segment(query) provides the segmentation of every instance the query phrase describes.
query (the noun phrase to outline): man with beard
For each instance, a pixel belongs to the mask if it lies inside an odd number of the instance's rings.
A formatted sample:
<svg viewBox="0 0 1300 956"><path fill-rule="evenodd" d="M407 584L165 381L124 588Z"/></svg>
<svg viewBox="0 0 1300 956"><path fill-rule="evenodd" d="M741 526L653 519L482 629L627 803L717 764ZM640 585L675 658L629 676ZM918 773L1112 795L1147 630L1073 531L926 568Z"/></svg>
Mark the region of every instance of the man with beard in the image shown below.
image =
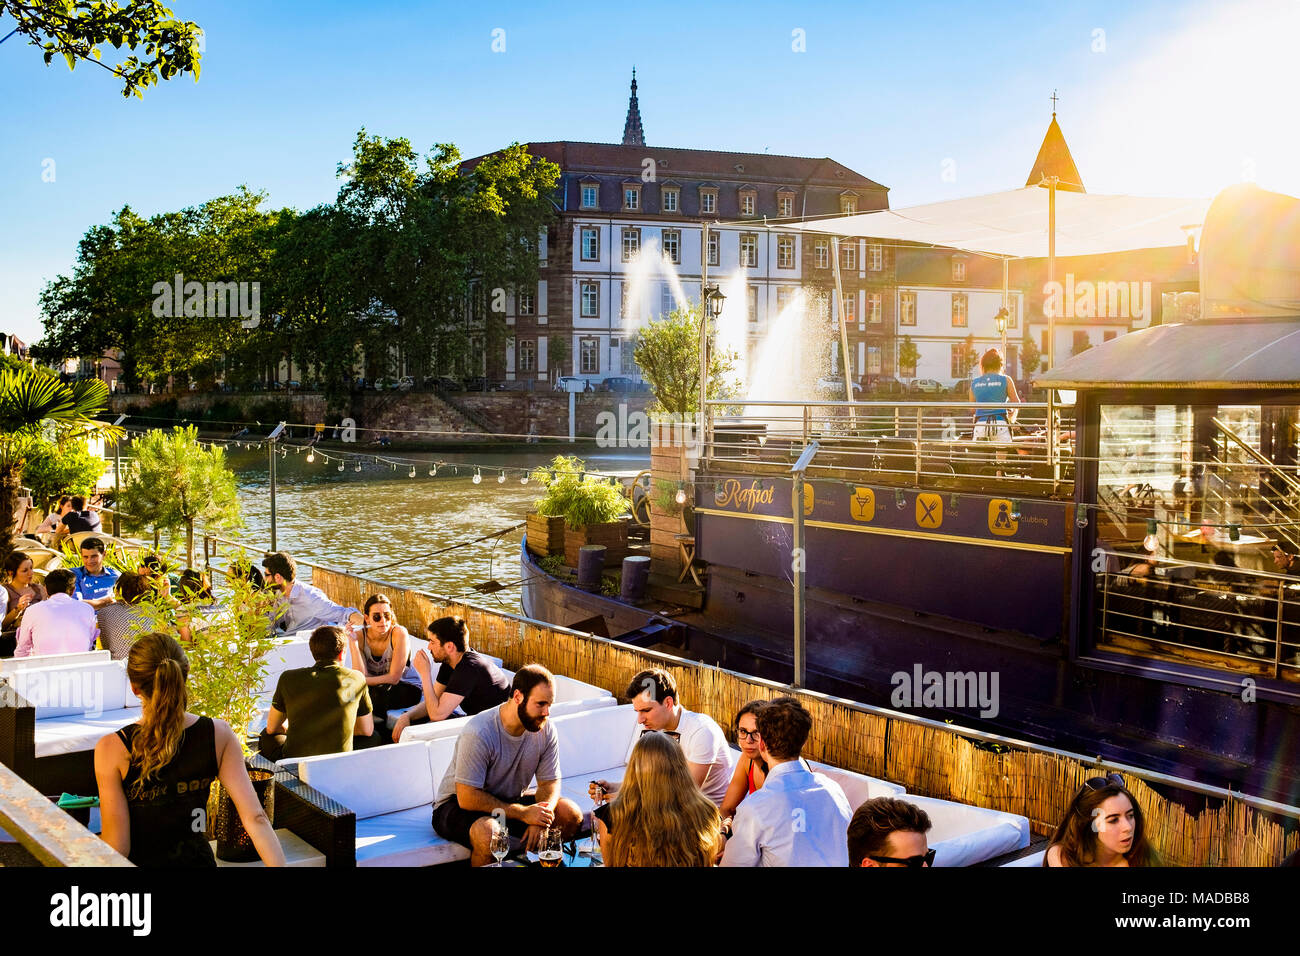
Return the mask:
<svg viewBox="0 0 1300 956"><path fill-rule="evenodd" d="M492 660L469 647L467 622L461 617L442 617L431 622L427 628L427 653L413 654L412 663L421 680L423 699L399 717L394 725L392 737L398 743L404 730L413 723L445 720L456 714L458 708L467 716L476 715L505 701L510 693L510 680ZM429 661L439 666L435 673Z"/></svg>
<svg viewBox="0 0 1300 956"><path fill-rule="evenodd" d="M558 756L558 735L548 719L554 696L554 676L541 665L531 664L518 669L513 679L510 699L471 718L457 739L454 756L438 789L432 816L433 828L441 837L471 849L471 866L485 866L492 858L489 846L497 823L505 825L511 835L511 849L538 850L544 829L559 828L565 841L574 837L581 823L583 813L572 800L560 797L560 770ZM534 794L523 794L535 775L538 786Z"/></svg>

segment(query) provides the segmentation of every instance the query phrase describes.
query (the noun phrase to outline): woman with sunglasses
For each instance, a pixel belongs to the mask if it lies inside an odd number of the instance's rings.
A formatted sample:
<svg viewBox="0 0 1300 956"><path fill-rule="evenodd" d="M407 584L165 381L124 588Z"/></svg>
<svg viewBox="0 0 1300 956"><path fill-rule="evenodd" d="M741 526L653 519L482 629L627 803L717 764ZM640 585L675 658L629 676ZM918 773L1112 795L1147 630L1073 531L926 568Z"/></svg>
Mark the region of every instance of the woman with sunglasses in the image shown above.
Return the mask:
<svg viewBox="0 0 1300 956"><path fill-rule="evenodd" d="M383 739L388 737L387 714L390 709L400 709L412 707L423 698L419 674L411 663L411 641L408 631L396 622L389 599L384 594L374 594L367 599L363 607L364 625L349 627L349 635L353 666L365 674L377 731Z"/></svg>
<svg viewBox="0 0 1300 956"><path fill-rule="evenodd" d="M745 797L762 787L768 768L760 755L759 748L760 737L757 730L757 714L766 702L762 700L752 700L743 706L737 714L735 723L737 743L741 754L734 770L732 779L721 805L722 820L730 820Z"/></svg>
<svg viewBox="0 0 1300 956"><path fill-rule="evenodd" d="M1055 831L1043 861L1044 867L1147 867L1160 865L1157 854L1147 841L1141 809L1120 774L1112 773L1107 776L1088 779L1073 800L1065 818Z"/></svg>

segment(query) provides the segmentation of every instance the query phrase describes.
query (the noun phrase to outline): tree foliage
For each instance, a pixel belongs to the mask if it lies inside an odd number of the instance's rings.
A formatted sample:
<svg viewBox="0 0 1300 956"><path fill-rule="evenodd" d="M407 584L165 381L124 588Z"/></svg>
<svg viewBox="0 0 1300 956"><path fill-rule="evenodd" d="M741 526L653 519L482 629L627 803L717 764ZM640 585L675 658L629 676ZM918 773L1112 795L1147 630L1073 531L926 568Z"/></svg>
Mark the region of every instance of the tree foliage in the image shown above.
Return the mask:
<svg viewBox="0 0 1300 956"><path fill-rule="evenodd" d="M80 494L89 498L106 470L107 463L101 456L91 453L85 439L57 443L42 440L26 458L22 474L22 484L30 489L35 504L47 511L61 494Z"/></svg>
<svg viewBox="0 0 1300 956"><path fill-rule="evenodd" d="M680 416L693 414L699 411L700 324L702 312L697 304L673 309L659 319L650 321L638 334L634 349L634 360L651 387L654 397L650 410ZM733 377L737 359L733 352L722 353L711 347L708 377L708 399L731 397L737 387Z"/></svg>
<svg viewBox="0 0 1300 956"><path fill-rule="evenodd" d="M1031 378L1038 373L1042 357L1041 350L1031 337L1027 336L1023 339L1019 355L1023 375L1027 378Z"/></svg>
<svg viewBox="0 0 1300 956"><path fill-rule="evenodd" d="M62 56L72 71L80 60L95 63L123 80L123 96L143 97L143 89L183 73L191 73L197 83L200 73L201 30L196 23L174 19L172 11L154 0L128 0L124 4L111 0L0 0L0 36L13 30L27 38L30 44L41 48L47 67L56 56ZM143 59L133 55L112 66L102 62L102 46L143 51Z"/></svg>
<svg viewBox="0 0 1300 956"><path fill-rule="evenodd" d="M122 508L131 527L152 527L171 532L186 529L186 566L193 566L193 533L195 524L201 522L208 528L220 529L238 526L241 521L234 474L226 465L224 450L219 446L204 447L197 441L197 428L189 426L147 432L132 443L133 465L122 488Z"/></svg>
<svg viewBox="0 0 1300 956"><path fill-rule="evenodd" d="M904 335L900 342L898 350L898 376L904 376L904 369L911 369L910 375L914 376L920 356L919 349L910 336Z"/></svg>

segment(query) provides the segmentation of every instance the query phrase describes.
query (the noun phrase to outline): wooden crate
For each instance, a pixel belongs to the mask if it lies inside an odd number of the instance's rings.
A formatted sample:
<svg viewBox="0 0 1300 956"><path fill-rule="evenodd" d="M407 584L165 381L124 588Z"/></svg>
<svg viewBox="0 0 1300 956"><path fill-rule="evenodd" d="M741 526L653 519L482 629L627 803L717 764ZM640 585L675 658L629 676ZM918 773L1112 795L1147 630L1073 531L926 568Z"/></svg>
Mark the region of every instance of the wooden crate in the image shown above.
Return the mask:
<svg viewBox="0 0 1300 956"><path fill-rule="evenodd" d="M628 552L628 521L617 521L594 525L578 530L566 527L564 533L564 552L566 565L576 568L578 564L578 555L581 547L587 545L604 545L606 549L604 567L619 566Z"/></svg>
<svg viewBox="0 0 1300 956"><path fill-rule="evenodd" d="M562 553L565 548L565 522L563 517L549 517L530 512L526 517L527 548L531 553L541 556Z"/></svg>

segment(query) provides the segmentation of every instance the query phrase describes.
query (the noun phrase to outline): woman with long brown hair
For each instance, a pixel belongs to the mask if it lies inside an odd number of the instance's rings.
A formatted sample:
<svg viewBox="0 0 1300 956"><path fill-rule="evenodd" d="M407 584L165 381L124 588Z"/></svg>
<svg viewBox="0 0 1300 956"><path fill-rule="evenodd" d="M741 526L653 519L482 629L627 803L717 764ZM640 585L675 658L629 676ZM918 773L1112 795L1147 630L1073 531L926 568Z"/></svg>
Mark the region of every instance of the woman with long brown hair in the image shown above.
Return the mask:
<svg viewBox="0 0 1300 956"><path fill-rule="evenodd" d="M218 778L232 800L263 862L270 866L285 866L285 856L250 782L240 743L226 722L186 713L189 663L179 643L167 634L151 633L140 637L130 648L126 668L132 691L142 699L141 721L100 739L95 749L95 769L101 806L102 838L138 866L171 867L216 866L205 834L204 817L211 782Z"/></svg>
<svg viewBox="0 0 1300 956"><path fill-rule="evenodd" d="M680 745L665 733L646 733L639 738L631 754L625 776L612 803L597 811L597 831L605 864L614 867L713 867L722 851L721 820L716 806L702 793L692 777Z"/></svg>
<svg viewBox="0 0 1300 956"><path fill-rule="evenodd" d="M738 711L735 723L738 747L741 755L734 769L732 779L721 806L721 814L724 820L730 819L744 798L763 786L768 768L760 753L760 736L757 730L757 714L767 701L761 700L751 700Z"/></svg>
<svg viewBox="0 0 1300 956"><path fill-rule="evenodd" d="M1121 775L1112 773L1105 777L1096 777L1088 779L1073 800L1065 818L1055 831L1043 861L1043 867L1147 867L1160 865L1158 856L1147 840L1142 812L1134 796L1126 787Z"/></svg>

